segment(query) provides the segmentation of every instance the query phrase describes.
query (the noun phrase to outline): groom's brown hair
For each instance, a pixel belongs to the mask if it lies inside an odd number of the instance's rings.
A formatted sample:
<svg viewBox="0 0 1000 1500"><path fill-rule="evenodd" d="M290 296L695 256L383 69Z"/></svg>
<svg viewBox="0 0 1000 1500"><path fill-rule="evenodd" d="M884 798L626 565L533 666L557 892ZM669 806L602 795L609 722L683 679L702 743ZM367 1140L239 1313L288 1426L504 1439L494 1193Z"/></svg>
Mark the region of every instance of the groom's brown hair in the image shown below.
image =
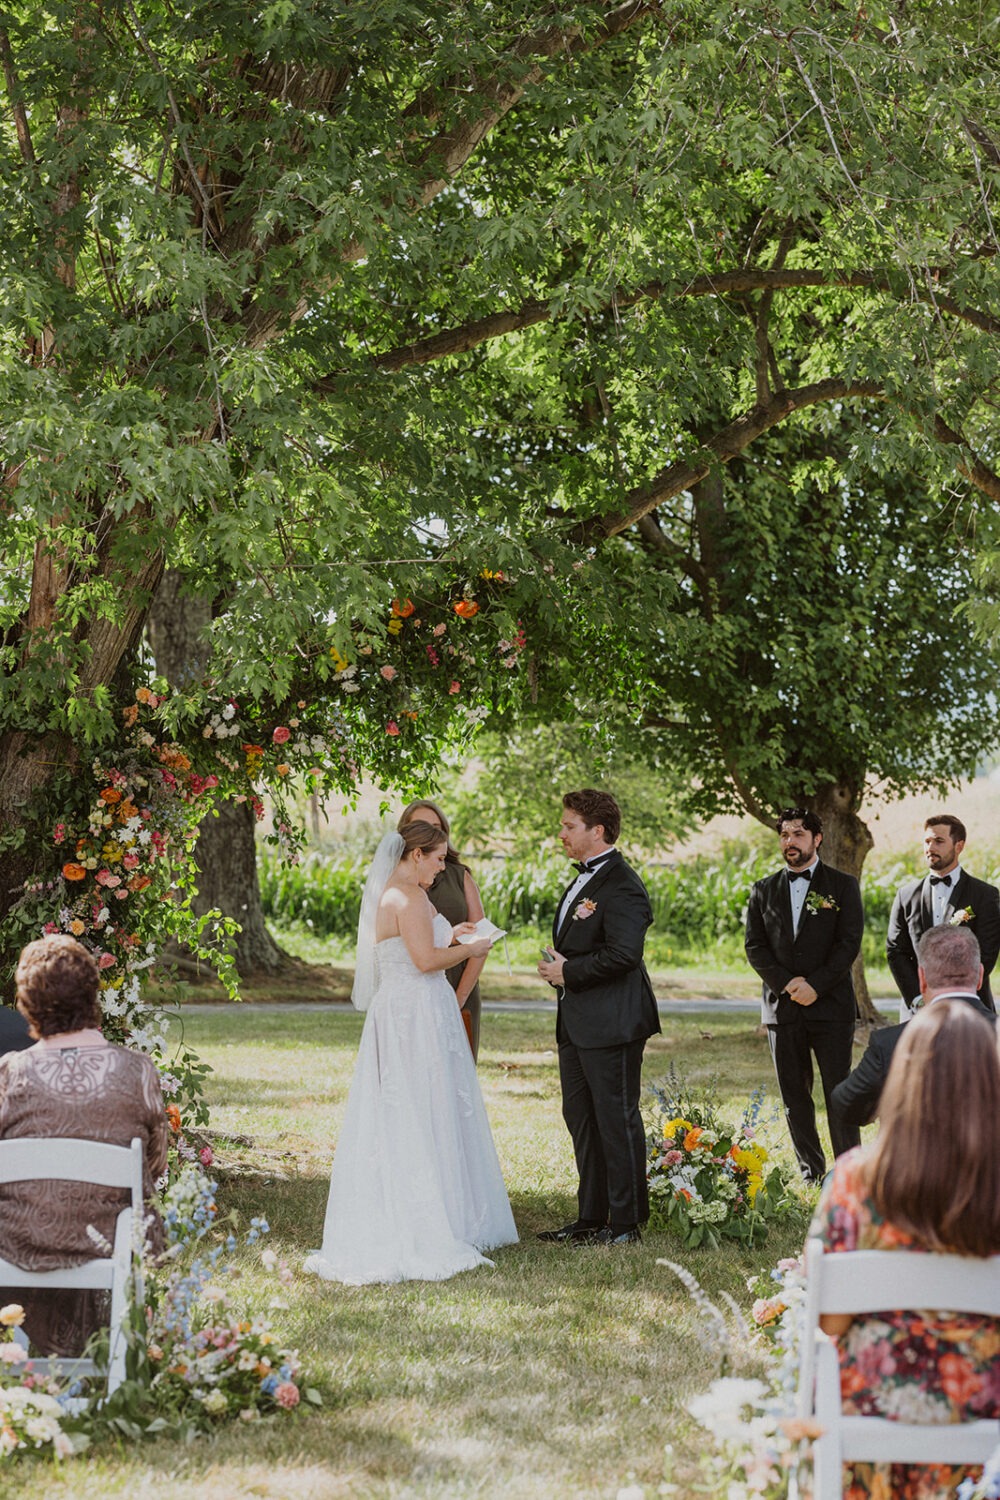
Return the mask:
<svg viewBox="0 0 1000 1500"><path fill-rule="evenodd" d="M605 841L609 844L616 843L620 832L621 814L618 804L610 793L591 788L585 788L578 791L565 794L563 798L563 807L577 813L588 828L592 828L599 824L603 826Z"/></svg>
<svg viewBox="0 0 1000 1500"><path fill-rule="evenodd" d="M928 1250L986 1257L1000 1252L1000 1065L993 1026L964 999L938 999L903 1027L880 1101L880 1132L863 1170L876 1210L896 1229L910 1234Z"/></svg>

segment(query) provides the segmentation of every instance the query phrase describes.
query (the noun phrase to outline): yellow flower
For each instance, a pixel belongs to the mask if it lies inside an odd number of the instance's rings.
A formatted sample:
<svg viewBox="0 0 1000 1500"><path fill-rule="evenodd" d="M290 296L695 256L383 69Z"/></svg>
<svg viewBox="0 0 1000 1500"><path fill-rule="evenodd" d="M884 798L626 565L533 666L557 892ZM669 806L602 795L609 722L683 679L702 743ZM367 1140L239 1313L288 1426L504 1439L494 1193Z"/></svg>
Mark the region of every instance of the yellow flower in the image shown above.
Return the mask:
<svg viewBox="0 0 1000 1500"><path fill-rule="evenodd" d="M664 1138L674 1138L680 1129L685 1133L689 1131L693 1128L692 1122L680 1117L678 1117L667 1122L664 1127Z"/></svg>
<svg viewBox="0 0 1000 1500"><path fill-rule="evenodd" d="M87 930L84 922L77 917L69 924L69 930L72 935L79 937Z"/></svg>
<svg viewBox="0 0 1000 1500"><path fill-rule="evenodd" d="M348 660L340 653L336 647L330 647L330 654L335 670L338 672L345 671L349 664Z"/></svg>
<svg viewBox="0 0 1000 1500"><path fill-rule="evenodd" d="M403 622L401 618L394 616L388 621L387 628L388 634L397 635L403 630Z"/></svg>
<svg viewBox="0 0 1000 1500"><path fill-rule="evenodd" d="M751 1203L753 1203L763 1184L762 1176L758 1173L748 1176L747 1187L747 1193Z"/></svg>

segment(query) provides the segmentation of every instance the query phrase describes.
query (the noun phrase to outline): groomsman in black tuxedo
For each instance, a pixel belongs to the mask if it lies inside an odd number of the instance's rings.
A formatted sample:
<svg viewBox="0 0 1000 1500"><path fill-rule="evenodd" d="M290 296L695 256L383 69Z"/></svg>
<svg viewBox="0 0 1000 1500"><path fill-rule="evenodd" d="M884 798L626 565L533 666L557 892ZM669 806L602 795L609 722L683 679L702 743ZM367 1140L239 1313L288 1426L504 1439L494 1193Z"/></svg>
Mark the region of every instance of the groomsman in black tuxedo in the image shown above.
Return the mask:
<svg viewBox="0 0 1000 1500"><path fill-rule="evenodd" d="M967 836L964 824L950 813L927 817L924 827L924 855L928 868L928 875L900 886L891 911L886 947L889 966L901 994L900 1020L909 1019L912 1001L920 994L917 947L923 933L938 925L966 925L977 939L984 973L978 996L989 1012L996 1010L989 979L1000 952L1000 894L996 887L973 877L961 868L960 860Z"/></svg>
<svg viewBox="0 0 1000 1500"><path fill-rule="evenodd" d="M661 1029L654 995L643 961L644 937L653 917L644 883L614 846L620 832L620 810L612 795L591 788L564 795L560 835L563 847L576 864L577 875L560 899L553 927L553 943L537 972L558 990L557 1036L564 1119L572 1137L579 1176L578 1217L573 1223L539 1234L546 1241L623 1246L637 1242L648 1215L645 1132L639 1111L642 1057L646 1038Z"/></svg>
<svg viewBox="0 0 1000 1500"><path fill-rule="evenodd" d="M983 976L978 943L969 926L943 926L931 927L918 942L919 1006L954 999L968 1005L995 1026L997 1016L983 1004L978 995ZM895 1049L905 1029L905 1023L873 1029L866 1051L857 1067L834 1091L831 1116L843 1127L858 1126L870 1123L878 1115L881 1096Z"/></svg>
<svg viewBox="0 0 1000 1500"><path fill-rule="evenodd" d="M745 952L762 980L762 1014L789 1129L802 1174L807 1181L819 1182L827 1169L816 1126L813 1096L813 1059L819 1068L835 1156L861 1143L858 1128L840 1128L831 1112L832 1091L850 1073L856 1010L851 967L860 949L864 920L858 880L819 861L822 822L812 810L794 807L779 814L777 831L785 868L753 885L747 911Z"/></svg>

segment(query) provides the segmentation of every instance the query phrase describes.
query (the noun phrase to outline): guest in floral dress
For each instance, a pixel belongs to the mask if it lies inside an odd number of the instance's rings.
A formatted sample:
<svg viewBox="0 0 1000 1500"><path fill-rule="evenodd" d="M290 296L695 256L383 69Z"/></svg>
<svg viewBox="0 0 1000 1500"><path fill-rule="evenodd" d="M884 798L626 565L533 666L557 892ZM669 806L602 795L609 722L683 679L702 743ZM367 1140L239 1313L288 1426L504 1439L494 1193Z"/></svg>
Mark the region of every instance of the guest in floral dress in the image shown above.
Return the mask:
<svg viewBox="0 0 1000 1500"><path fill-rule="evenodd" d="M126 1146L138 1136L144 1147L144 1184L147 1202L167 1163L167 1124L158 1072L147 1055L106 1041L100 1030L99 973L94 957L69 935L55 934L28 944L21 954L15 976L18 1008L28 1022L35 1045L0 1057L0 1137L72 1137ZM43 1271L78 1264L102 1254L91 1232L113 1242L117 1214L128 1198L121 1189L57 1181L16 1182L0 1187L0 1255L23 1269ZM26 1314L24 1327L33 1347L43 1354L69 1356L80 1353L89 1335L108 1320L108 1293L58 1289L0 1288L0 1300L23 1304ZM145 1231L155 1249L163 1240L159 1218L152 1212Z"/></svg>
<svg viewBox="0 0 1000 1500"><path fill-rule="evenodd" d="M872 1147L853 1150L835 1161L810 1232L830 1251L912 1249L984 1257L1000 1253L1000 1067L993 1027L961 1000L941 1000L916 1015L896 1048L882 1098L880 1134ZM890 1310L866 1316L824 1315L821 1328L837 1339L844 1411L893 1419L946 1424L969 1418L1000 1418L1000 1322L990 1317L940 1314L927 1310ZM957 1484L981 1470L933 1465L855 1464L844 1471L845 1500L953 1500Z"/></svg>

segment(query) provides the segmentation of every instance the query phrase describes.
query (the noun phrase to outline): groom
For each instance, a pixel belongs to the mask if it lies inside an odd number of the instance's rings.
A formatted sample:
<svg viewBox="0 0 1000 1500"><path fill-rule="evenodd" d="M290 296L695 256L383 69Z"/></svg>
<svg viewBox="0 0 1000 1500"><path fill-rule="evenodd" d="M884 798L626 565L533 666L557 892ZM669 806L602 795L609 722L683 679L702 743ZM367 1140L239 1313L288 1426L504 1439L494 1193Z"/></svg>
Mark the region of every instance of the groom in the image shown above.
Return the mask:
<svg viewBox="0 0 1000 1500"><path fill-rule="evenodd" d="M641 1239L639 1227L648 1217L645 1134L639 1111L642 1055L646 1038L661 1029L655 1000L643 960L644 935L653 920L649 900L641 879L614 847L620 831L621 813L612 795L591 788L565 794L559 838L579 873L560 899L554 923L551 956L538 965L538 973L558 990L557 1036L564 1119L572 1137L579 1176L578 1217L572 1224L538 1234L545 1241L625 1246Z"/></svg>

